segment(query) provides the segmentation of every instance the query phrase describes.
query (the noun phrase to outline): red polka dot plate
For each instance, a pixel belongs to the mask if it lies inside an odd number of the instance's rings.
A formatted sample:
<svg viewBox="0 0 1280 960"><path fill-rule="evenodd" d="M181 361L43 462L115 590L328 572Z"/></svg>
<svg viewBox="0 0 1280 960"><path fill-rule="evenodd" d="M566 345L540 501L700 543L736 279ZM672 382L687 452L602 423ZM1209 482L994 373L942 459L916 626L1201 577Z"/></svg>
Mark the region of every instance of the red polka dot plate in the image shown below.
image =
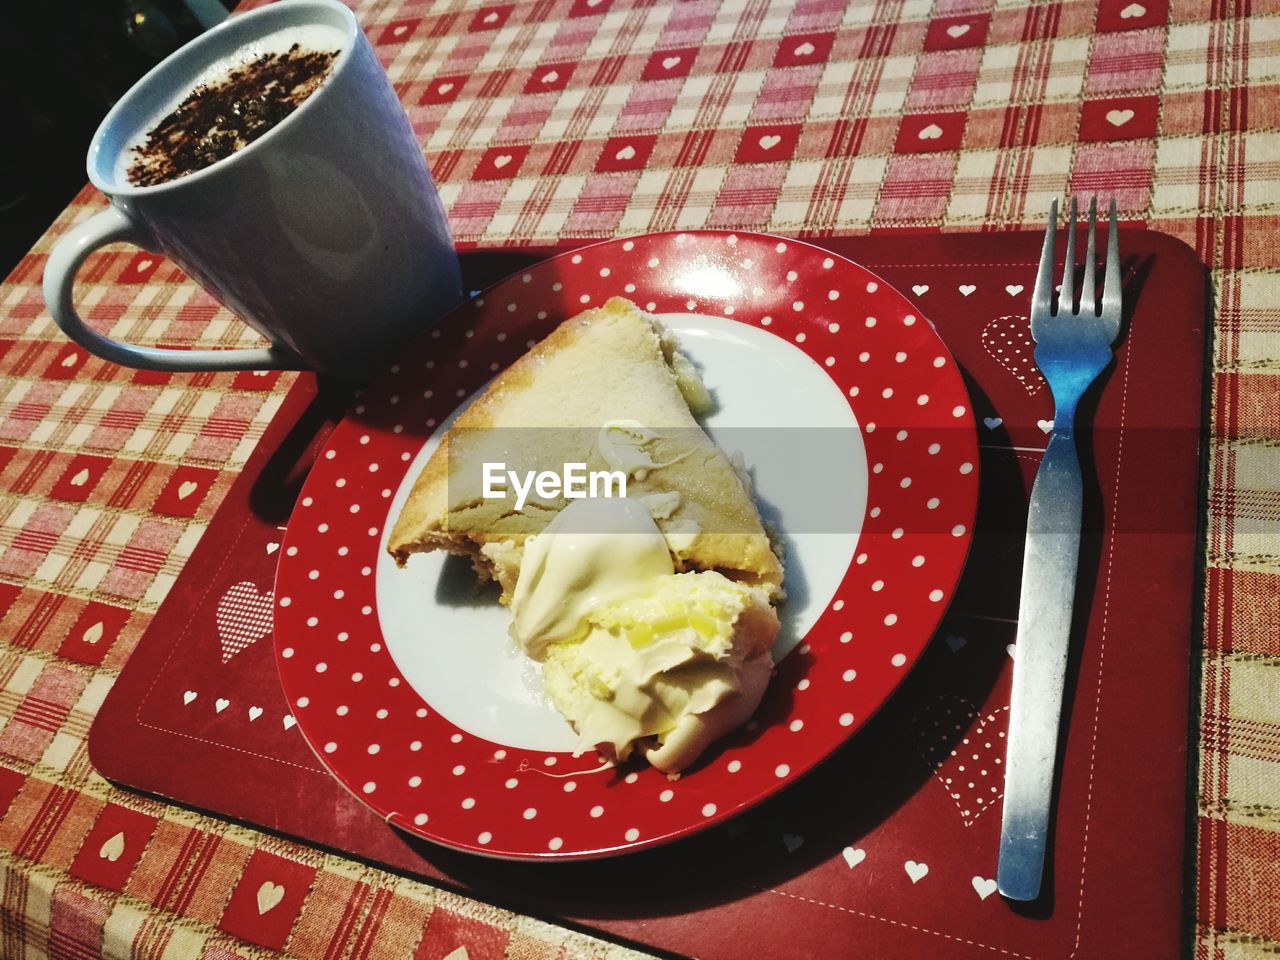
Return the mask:
<svg viewBox="0 0 1280 960"><path fill-rule="evenodd" d="M300 731L322 762L354 795L397 828L453 848L504 858L566 859L604 856L665 843L723 821L785 787L832 753L888 698L928 643L953 592L967 553L977 498L977 442L964 383L945 345L907 299L864 268L805 243L770 236L702 231L650 235L600 243L552 258L475 296L399 356L332 434L304 486L282 545L275 590L275 641L280 678ZM637 761L604 770L595 754L575 756L569 726L538 696L536 668L516 652L506 634L507 613L489 594L477 594L469 569L439 555L417 556L402 570L385 554L385 535L418 472L458 407L561 320L614 295L626 296L670 325L719 401L704 425L724 449L744 453L765 518L780 529L788 567L776 672L755 719L674 781Z"/></svg>

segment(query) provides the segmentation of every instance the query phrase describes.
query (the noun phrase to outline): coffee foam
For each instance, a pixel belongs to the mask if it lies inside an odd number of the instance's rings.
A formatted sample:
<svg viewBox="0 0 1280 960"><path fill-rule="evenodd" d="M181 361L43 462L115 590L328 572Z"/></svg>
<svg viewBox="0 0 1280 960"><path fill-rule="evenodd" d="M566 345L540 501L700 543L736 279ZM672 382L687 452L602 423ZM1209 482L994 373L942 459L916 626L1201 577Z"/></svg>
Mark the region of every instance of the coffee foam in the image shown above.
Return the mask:
<svg viewBox="0 0 1280 960"><path fill-rule="evenodd" d="M344 51L347 45L347 38L343 30L326 24L303 24L288 27L266 34L213 61L196 75L188 84L175 90L174 94L137 126L126 147L116 158L113 170L113 179L121 184L129 182L128 169L135 157L135 150L146 142L148 133L166 117L196 88L224 79L231 72L268 54L282 54L296 44L303 52L319 52Z"/></svg>

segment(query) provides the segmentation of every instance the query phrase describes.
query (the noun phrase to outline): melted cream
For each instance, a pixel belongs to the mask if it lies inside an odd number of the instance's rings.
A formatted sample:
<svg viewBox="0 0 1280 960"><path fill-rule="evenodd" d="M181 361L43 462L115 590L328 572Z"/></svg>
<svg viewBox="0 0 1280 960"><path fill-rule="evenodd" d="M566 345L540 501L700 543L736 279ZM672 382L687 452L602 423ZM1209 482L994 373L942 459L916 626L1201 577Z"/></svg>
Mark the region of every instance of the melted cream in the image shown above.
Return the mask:
<svg viewBox="0 0 1280 960"><path fill-rule="evenodd" d="M638 421L629 419L618 419L605 422L597 435L597 447L601 455L611 468L643 481L650 471L671 465L689 455L689 450L669 460L659 462L653 459L652 445L663 436Z"/></svg>
<svg viewBox="0 0 1280 960"><path fill-rule="evenodd" d="M512 599L512 635L532 659L542 660L549 644L571 639L584 631L586 616L593 608L643 590L655 578L675 570L665 541L644 504L623 497L573 500L540 533L525 542L523 561Z"/></svg>
<svg viewBox="0 0 1280 960"><path fill-rule="evenodd" d="M711 742L744 723L759 704L773 666L768 650L778 629L778 618L762 593L713 571L675 574L668 546L645 502L618 498L573 500L540 534L526 541L524 558L512 599L512 635L532 658L544 662L543 677L549 698L579 731L583 750L597 749L624 760L638 744L654 766L672 774L691 764ZM657 505L677 509L667 498Z"/></svg>

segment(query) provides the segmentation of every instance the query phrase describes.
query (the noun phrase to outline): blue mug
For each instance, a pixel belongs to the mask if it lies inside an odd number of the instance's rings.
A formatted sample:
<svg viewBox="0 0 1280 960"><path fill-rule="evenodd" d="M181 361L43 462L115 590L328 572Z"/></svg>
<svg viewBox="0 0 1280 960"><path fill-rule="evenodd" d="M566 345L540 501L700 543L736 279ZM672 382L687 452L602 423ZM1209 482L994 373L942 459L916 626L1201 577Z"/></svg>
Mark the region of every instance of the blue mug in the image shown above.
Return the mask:
<svg viewBox="0 0 1280 960"><path fill-rule="evenodd" d="M352 12L335 0L285 0L229 19L175 52L132 87L103 120L90 145L88 179L111 200L109 207L71 230L52 250L44 275L44 298L56 322L71 339L98 356L127 366L172 371L310 369L350 380L363 380L377 371L392 351L462 301L461 276L445 215L422 152L398 98ZM231 155L193 173L148 187L131 183L126 173L132 150L155 124L221 64L247 62L265 45L313 40L338 52L322 85L268 132ZM174 350L128 345L87 327L72 303L75 270L96 247L122 241L165 255L272 344L262 349Z"/></svg>

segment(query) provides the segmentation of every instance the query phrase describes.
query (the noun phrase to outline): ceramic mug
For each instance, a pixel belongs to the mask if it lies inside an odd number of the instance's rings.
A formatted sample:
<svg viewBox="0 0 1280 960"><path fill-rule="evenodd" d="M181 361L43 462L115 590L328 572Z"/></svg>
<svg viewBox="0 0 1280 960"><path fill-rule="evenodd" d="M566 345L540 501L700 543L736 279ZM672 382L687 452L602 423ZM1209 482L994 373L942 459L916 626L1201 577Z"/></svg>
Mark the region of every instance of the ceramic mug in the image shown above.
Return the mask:
<svg viewBox="0 0 1280 960"><path fill-rule="evenodd" d="M55 320L72 340L103 358L128 366L164 370L312 369L351 380L365 379L381 366L389 352L462 301L460 270L441 203L406 114L352 12L335 0L284 0L227 20L174 53L130 89L105 118L90 143L88 179L111 200L110 206L71 231L52 250L44 276L44 297ZM133 146L220 63L252 60L250 52L283 37L341 43L326 81L275 127L234 154L196 172L149 187L132 184L125 173ZM72 303L73 276L85 257L101 245L123 241L165 255L273 344L266 349L174 350L128 345L86 326Z"/></svg>

